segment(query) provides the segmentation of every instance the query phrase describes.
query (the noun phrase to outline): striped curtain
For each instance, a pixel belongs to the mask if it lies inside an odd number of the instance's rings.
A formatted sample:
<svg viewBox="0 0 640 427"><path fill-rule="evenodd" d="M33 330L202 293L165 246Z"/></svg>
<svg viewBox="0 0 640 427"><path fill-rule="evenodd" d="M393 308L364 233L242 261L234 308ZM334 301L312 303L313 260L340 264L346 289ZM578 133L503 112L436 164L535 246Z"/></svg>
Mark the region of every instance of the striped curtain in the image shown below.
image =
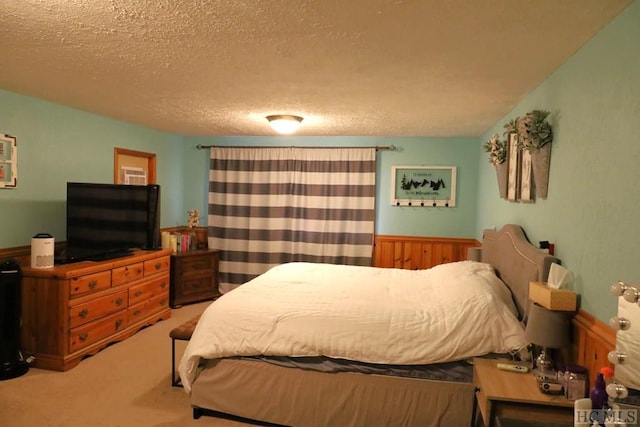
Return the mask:
<svg viewBox="0 0 640 427"><path fill-rule="evenodd" d="M220 290L224 293L263 273L273 266L283 263L297 261L360 265L371 265L374 231L376 148L319 148L273 147L247 148L215 147L211 149L208 218L209 247L220 250L220 262L219 266Z"/></svg>

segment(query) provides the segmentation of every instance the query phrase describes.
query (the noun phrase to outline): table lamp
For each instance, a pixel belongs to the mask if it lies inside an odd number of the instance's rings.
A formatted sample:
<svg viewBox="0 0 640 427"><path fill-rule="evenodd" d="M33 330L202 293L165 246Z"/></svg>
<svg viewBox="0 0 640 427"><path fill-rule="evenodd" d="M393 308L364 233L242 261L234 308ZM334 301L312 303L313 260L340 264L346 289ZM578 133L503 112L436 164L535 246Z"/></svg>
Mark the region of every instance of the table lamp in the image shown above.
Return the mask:
<svg viewBox="0 0 640 427"><path fill-rule="evenodd" d="M559 348L563 347L570 342L569 335L569 319L565 312L549 310L541 306L536 303L532 303L529 309L527 322L525 331L527 339L533 344L541 347L542 349L539 355L536 359L534 373L539 381L553 380L557 379L556 373L549 349Z"/></svg>

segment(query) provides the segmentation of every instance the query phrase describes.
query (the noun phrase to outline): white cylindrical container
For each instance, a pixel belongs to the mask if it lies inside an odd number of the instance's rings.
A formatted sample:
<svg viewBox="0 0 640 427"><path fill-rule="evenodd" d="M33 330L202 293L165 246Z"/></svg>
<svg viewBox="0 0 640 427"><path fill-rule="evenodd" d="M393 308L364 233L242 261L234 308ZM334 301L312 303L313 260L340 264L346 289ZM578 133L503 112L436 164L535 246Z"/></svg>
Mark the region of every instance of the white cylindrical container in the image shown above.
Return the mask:
<svg viewBox="0 0 640 427"><path fill-rule="evenodd" d="M37 233L31 240L31 268L50 268L54 267L54 238L50 234L44 233Z"/></svg>
<svg viewBox="0 0 640 427"><path fill-rule="evenodd" d="M171 233L164 230L161 234L161 239L162 249L171 249Z"/></svg>

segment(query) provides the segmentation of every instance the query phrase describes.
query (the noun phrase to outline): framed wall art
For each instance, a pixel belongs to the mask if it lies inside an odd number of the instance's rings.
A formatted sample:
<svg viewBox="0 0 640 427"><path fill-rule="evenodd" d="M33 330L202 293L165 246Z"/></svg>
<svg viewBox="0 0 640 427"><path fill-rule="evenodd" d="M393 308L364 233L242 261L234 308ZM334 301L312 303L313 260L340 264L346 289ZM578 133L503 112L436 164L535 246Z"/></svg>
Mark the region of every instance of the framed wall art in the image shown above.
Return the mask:
<svg viewBox="0 0 640 427"><path fill-rule="evenodd" d="M456 197L456 166L393 166L391 176L391 205L398 206L439 207L455 207Z"/></svg>
<svg viewBox="0 0 640 427"><path fill-rule="evenodd" d="M0 134L0 188L13 188L17 187L17 141L16 137L5 134Z"/></svg>
<svg viewBox="0 0 640 427"><path fill-rule="evenodd" d="M156 184L156 154L115 147L114 150L114 184L141 185Z"/></svg>

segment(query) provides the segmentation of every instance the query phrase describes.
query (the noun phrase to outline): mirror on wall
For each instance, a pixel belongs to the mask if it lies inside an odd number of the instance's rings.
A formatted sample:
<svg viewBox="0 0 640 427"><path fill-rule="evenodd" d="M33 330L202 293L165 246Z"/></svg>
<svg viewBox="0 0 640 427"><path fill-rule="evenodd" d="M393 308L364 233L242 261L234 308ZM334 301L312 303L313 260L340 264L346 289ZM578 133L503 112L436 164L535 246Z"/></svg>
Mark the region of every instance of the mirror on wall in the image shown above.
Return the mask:
<svg viewBox="0 0 640 427"><path fill-rule="evenodd" d="M623 363L616 363L615 370L615 377L617 381L631 389L640 390L640 306L635 302L629 302L623 297L618 298L618 319L625 319L629 322L627 326L619 329L616 335L616 351L620 354L625 354Z"/></svg>
<svg viewBox="0 0 640 427"><path fill-rule="evenodd" d="M610 320L610 324L616 331L616 348L609 353L608 358L611 363L615 365L614 379L606 388L610 403L615 410L620 410L619 416L624 416L624 421L621 425L638 427L640 423L638 416L640 409L640 285L634 285L623 282L617 282L611 286L611 292L618 297L618 314Z"/></svg>

